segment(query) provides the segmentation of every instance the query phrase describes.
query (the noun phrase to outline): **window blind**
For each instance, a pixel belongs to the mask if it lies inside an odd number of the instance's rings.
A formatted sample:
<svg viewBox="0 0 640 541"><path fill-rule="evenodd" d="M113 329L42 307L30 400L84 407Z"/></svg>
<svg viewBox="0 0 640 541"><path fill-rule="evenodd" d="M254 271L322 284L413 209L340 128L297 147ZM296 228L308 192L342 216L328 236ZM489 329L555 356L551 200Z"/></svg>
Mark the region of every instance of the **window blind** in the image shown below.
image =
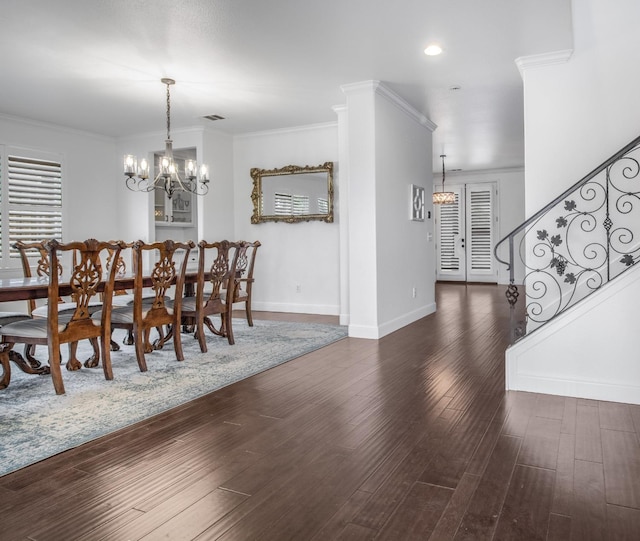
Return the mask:
<svg viewBox="0 0 640 541"><path fill-rule="evenodd" d="M18 156L9 155L7 159L7 195L8 221L2 221L6 228L8 223L8 240L10 245L19 240L25 242L35 242L45 239L55 238L61 240L62 236L62 179L61 164L57 162ZM10 257L17 258L19 254L12 249ZM5 230L1 236L6 238Z"/></svg>

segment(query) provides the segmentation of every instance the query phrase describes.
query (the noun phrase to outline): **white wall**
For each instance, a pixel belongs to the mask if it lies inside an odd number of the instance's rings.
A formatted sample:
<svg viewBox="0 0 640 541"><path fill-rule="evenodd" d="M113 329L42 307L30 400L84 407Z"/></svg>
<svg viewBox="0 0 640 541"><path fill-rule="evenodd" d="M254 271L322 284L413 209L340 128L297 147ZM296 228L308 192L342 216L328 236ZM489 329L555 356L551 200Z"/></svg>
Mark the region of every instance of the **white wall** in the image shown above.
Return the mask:
<svg viewBox="0 0 640 541"><path fill-rule="evenodd" d="M635 0L574 0L572 4L574 28L574 52L567 62L544 65L544 57L524 68L526 165L525 186L527 215L531 215L640 134L640 110L636 105L640 89L640 72L632 68L640 63L640 49L637 45L637 22L640 18L640 4ZM508 382L509 388L568 394L590 398L602 398L596 391L599 382L607 384L614 380L626 380L625 386L638 389L640 385L638 371L625 371L627 360L637 358L637 333L625 323L634 320L633 309L640 295L636 288L628 288L621 295L627 302L617 302L612 298L619 285L613 282L600 292L606 301L591 305L585 321L567 314L560 327L557 319L507 351L507 369L511 376ZM544 376L536 378L535 389L517 375L540 370L536 365L549 368ZM606 399L630 401L628 393L614 391ZM611 354L603 354L602 348L594 346L599 340ZM549 359L559 364L552 369L548 367ZM583 385L585 379L591 380L592 386ZM526 360L522 357L526 347Z"/></svg>
<svg viewBox="0 0 640 541"><path fill-rule="evenodd" d="M235 233L234 202L235 197L233 164L234 160L234 142L233 137L210 128L204 131L203 138L203 162L208 164L210 173L209 195L199 198L198 217L199 221L198 234L198 240L204 239L210 242L224 239L239 240Z"/></svg>
<svg viewBox="0 0 640 541"><path fill-rule="evenodd" d="M340 309L339 224L341 217L337 211L338 201L334 200L334 224L316 221L291 224L283 223L271 223L251 224L250 219L253 212L251 193L253 185L250 175L250 168L270 169L293 165L319 165L329 161L335 162L334 181L337 188L340 184L340 169L338 165L337 124L328 124L243 135L234 138L234 230L236 240L259 240L262 244L256 261L253 309L338 315Z"/></svg>
<svg viewBox="0 0 640 541"><path fill-rule="evenodd" d="M92 237L100 239L112 238L118 234L118 202L117 191L113 188L122 178L122 170L114 163L115 149L115 142L112 138L18 118L0 116L0 144L38 150L43 152L60 154L62 158L64 215L63 220L63 240L67 241L84 239Z"/></svg>
<svg viewBox="0 0 640 541"><path fill-rule="evenodd" d="M574 51L568 62L546 66L535 66L524 70L525 120L526 214L530 216L640 134L640 109L636 106L640 88L640 72L634 68L640 61L640 49L637 37L637 22L640 18L640 3L635 0L574 0L572 4L574 31Z"/></svg>

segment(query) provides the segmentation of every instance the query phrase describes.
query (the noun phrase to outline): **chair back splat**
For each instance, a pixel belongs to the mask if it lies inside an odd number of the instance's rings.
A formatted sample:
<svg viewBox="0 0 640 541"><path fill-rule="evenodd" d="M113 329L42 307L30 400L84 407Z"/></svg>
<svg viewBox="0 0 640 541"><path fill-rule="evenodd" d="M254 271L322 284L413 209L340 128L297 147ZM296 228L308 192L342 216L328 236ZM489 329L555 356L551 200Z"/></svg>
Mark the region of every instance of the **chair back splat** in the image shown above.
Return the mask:
<svg viewBox="0 0 640 541"><path fill-rule="evenodd" d="M227 302L229 292L225 290L228 283L233 283L232 278L235 274L238 255L238 245L225 240L211 243L203 240L199 242L199 257L196 290L196 296L183 298L182 313L184 323L195 323L195 336L198 340L201 351L207 352L206 338L204 332L204 325L215 335L226 337L230 345L234 345L234 340L231 315L232 305ZM222 321L217 329L210 317L214 315L220 315Z"/></svg>

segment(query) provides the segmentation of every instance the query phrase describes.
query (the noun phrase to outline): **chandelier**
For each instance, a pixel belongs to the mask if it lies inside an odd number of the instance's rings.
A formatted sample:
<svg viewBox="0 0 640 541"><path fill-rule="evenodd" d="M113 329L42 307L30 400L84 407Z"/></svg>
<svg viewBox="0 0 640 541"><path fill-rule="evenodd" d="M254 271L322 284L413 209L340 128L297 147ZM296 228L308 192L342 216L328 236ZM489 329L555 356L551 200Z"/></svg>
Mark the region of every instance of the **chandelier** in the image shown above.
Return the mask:
<svg viewBox="0 0 640 541"><path fill-rule="evenodd" d="M161 82L166 85L166 115L167 135L164 155L160 157L157 176L151 181L149 177L149 162L143 158L139 163L134 155L129 154L124 156L124 172L127 188L133 191L149 192L156 189L164 190L170 199L175 192L187 192L197 195L205 195L209 190L208 185L209 181L207 165L203 164L198 167L196 160L188 159L184 161L184 171L180 171L178 164L174 161L170 128L170 86L175 84L175 80L168 78L162 78Z"/></svg>
<svg viewBox="0 0 640 541"><path fill-rule="evenodd" d="M439 156L442 158L442 191L433 193L433 204L450 204L455 203L455 192L444 192L445 173L445 169L444 158L447 156L443 154Z"/></svg>

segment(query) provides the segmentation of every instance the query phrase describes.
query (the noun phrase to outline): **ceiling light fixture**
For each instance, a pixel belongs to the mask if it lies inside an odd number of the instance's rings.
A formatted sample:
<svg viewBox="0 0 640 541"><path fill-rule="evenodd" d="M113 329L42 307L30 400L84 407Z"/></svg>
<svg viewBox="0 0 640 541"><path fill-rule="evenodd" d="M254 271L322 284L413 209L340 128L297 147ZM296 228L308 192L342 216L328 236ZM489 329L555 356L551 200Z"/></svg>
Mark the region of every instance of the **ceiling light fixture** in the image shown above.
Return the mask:
<svg viewBox="0 0 640 541"><path fill-rule="evenodd" d="M436 44L431 44L425 48L424 53L428 56L436 56L442 53L442 47Z"/></svg>
<svg viewBox="0 0 640 541"><path fill-rule="evenodd" d="M205 195L209 189L208 166L202 163L199 168L195 160L189 159L184 162L184 172L180 171L178 165L174 160L173 155L172 142L170 134L170 86L175 84L175 80L168 78L162 78L161 82L166 85L166 93L167 137L165 141L165 153L160 158L158 175L150 182L149 175L149 161L143 158L139 165L134 155L129 154L124 156L124 172L127 188L133 191L149 192L158 189L163 189L170 199L175 192L183 191L196 195Z"/></svg>
<svg viewBox="0 0 640 541"><path fill-rule="evenodd" d="M445 174L445 169L444 158L447 156L443 154L439 156L442 158L442 191L433 193L433 204L452 204L456 201L454 192L444 192Z"/></svg>

